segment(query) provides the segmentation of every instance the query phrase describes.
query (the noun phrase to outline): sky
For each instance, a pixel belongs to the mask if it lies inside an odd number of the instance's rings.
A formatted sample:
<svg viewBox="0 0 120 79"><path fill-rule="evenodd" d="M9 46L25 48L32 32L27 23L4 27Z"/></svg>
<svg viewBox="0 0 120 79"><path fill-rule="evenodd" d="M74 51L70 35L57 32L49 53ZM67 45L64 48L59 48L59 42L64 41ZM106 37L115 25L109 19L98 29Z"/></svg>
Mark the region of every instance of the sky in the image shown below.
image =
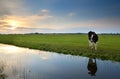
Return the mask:
<svg viewBox="0 0 120 79"><path fill-rule="evenodd" d="M97 33L120 33L120 0L0 0L0 33L3 34L10 34L17 33L15 34L22 33L37 33L35 32L42 33L86 33L91 30L91 31L95 31Z"/></svg>

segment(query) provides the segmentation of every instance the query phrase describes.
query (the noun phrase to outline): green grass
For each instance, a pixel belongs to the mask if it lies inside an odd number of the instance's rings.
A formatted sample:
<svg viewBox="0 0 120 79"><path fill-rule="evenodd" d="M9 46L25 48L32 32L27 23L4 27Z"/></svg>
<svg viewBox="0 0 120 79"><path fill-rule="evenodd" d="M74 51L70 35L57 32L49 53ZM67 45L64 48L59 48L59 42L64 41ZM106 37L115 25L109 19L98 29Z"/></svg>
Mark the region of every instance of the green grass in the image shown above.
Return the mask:
<svg viewBox="0 0 120 79"><path fill-rule="evenodd" d="M18 34L14 34L12 35L0 35L0 43L10 44L22 47L27 47L27 48L43 50L55 52L60 53L76 55L91 57L99 58L105 60L107 60L120 61L120 35L99 35L98 50L96 51L91 51L88 46L88 39L86 34L24 34L26 35Z"/></svg>

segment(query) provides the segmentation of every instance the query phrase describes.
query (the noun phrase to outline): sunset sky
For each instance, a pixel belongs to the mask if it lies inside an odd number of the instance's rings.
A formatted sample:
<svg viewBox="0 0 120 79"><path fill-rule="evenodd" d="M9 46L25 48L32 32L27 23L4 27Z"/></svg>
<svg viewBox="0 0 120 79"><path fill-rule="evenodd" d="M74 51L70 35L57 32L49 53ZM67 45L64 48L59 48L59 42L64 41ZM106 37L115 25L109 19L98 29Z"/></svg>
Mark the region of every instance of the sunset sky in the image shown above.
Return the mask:
<svg viewBox="0 0 120 79"><path fill-rule="evenodd" d="M96 32L99 33L120 33L120 0L0 0L0 33L4 34L13 33L33 33L37 32L42 33L81 33L86 33L91 30Z"/></svg>

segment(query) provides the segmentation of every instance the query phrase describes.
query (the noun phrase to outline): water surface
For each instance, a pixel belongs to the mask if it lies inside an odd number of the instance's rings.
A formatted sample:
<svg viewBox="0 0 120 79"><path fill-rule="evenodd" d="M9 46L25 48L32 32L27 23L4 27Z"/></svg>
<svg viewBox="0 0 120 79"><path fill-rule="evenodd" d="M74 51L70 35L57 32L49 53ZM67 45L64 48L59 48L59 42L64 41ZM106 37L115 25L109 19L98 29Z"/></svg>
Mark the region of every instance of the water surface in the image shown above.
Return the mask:
<svg viewBox="0 0 120 79"><path fill-rule="evenodd" d="M85 57L68 55L60 54L52 52L48 52L44 51L30 49L26 48L22 48L10 45L0 44L0 79L120 79L120 62L104 61L96 59L90 58Z"/></svg>

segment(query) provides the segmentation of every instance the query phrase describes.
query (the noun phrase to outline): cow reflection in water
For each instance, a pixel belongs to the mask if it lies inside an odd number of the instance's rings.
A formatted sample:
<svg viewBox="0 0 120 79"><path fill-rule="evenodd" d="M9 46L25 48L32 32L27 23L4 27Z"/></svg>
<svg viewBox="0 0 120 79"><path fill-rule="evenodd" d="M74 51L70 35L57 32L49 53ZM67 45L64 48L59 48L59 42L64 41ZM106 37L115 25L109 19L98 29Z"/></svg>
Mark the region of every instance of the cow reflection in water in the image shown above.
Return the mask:
<svg viewBox="0 0 120 79"><path fill-rule="evenodd" d="M97 66L96 59L90 58L89 59L87 67L88 69L88 74L90 74L92 76L97 76L95 74L97 71Z"/></svg>

